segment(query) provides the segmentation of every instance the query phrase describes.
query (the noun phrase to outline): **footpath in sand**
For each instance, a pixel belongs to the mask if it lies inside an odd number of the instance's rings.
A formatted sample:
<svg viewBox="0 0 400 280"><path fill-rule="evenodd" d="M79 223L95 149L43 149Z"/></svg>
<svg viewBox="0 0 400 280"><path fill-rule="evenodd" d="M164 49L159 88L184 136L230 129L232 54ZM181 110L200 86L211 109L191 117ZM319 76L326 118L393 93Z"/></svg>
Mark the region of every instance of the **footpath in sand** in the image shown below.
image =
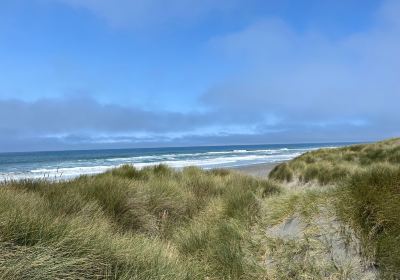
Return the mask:
<svg viewBox="0 0 400 280"><path fill-rule="evenodd" d="M361 258L360 245L352 230L341 222L336 215L334 206L335 200L334 188L325 186L323 188L315 184L302 184L298 182L293 182L289 184L283 184L284 192L267 198L262 203L262 220L253 229L256 243L260 244L262 257L260 261L266 267L267 279L360 279L367 280L378 279L378 273L372 264ZM240 169L240 172L259 177L267 177L269 172L274 166L269 164L245 167Z"/></svg>

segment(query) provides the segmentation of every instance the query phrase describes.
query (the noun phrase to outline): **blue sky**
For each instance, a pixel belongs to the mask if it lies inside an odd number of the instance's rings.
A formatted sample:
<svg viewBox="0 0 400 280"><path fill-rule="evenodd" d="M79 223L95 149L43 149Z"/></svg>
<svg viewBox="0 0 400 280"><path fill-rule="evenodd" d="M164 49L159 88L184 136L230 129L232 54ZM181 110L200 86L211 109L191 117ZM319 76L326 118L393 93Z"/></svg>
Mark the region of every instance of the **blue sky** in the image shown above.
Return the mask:
<svg viewBox="0 0 400 280"><path fill-rule="evenodd" d="M282 0L169 0L0 0L0 151L48 150L162 146L347 141L363 141L399 136L400 104L400 2L395 0Z"/></svg>

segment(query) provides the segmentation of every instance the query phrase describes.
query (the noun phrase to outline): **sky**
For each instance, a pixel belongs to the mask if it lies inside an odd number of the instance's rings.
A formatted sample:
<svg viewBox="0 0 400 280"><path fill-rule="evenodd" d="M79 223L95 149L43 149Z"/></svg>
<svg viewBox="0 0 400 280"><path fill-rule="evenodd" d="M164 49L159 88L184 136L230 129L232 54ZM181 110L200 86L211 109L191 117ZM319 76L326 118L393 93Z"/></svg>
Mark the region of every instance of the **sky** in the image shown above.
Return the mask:
<svg viewBox="0 0 400 280"><path fill-rule="evenodd" d="M400 0L120 0L0 0L0 152L81 149L280 143L368 141L400 136Z"/></svg>

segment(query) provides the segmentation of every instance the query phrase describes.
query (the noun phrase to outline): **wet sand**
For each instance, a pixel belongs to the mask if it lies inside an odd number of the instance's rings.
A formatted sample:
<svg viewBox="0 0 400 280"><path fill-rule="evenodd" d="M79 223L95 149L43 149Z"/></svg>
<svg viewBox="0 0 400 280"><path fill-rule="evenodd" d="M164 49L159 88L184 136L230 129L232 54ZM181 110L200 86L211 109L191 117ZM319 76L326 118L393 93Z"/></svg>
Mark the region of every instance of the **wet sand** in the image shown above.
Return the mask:
<svg viewBox="0 0 400 280"><path fill-rule="evenodd" d="M271 170L276 166L280 164L281 163L265 163L261 164L258 164L243 166L228 168L237 171L244 174L262 178L267 178Z"/></svg>

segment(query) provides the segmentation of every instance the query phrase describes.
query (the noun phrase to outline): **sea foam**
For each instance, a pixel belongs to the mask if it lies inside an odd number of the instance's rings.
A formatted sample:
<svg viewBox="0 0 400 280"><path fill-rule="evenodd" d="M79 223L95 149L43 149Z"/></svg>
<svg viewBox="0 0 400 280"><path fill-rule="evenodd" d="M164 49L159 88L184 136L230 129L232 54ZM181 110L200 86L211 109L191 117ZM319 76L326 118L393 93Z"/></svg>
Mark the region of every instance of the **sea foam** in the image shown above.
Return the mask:
<svg viewBox="0 0 400 280"><path fill-rule="evenodd" d="M319 148L320 146L291 145L291 147L258 147L246 146L246 148L214 147L209 149L201 147L199 148L169 148L150 150L126 150L57 152L39 153L32 155L32 153L27 154L20 163L10 156L0 155L0 180L39 179L49 179L53 180L68 179L76 177L80 175L91 175L101 173L113 168L126 164L132 165L139 169L149 166L161 164L165 164L178 169L194 165L205 169L216 168L223 168L265 163L273 163L286 161L300 155L305 152ZM334 147L328 145L324 147Z"/></svg>

